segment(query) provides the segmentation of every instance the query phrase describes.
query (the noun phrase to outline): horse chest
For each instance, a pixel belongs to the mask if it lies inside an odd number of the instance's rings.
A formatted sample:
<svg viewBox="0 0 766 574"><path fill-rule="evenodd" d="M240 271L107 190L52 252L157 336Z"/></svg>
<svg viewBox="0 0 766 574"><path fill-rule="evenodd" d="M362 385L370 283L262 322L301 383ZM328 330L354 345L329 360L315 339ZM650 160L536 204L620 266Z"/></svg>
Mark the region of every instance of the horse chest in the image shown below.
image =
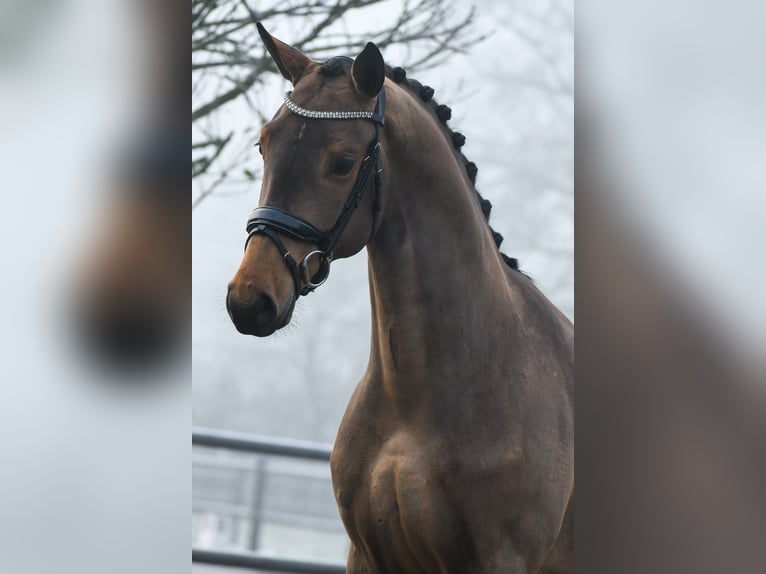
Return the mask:
<svg viewBox="0 0 766 574"><path fill-rule="evenodd" d="M453 538L461 530L455 526L461 519L455 515L444 488L444 478L433 460L433 454L405 432L387 439L367 462L352 469L346 466L333 469L338 501L342 517L356 546L366 557L368 564L375 564L380 571L439 572L439 564L434 560L441 559L449 547L461 542Z"/></svg>

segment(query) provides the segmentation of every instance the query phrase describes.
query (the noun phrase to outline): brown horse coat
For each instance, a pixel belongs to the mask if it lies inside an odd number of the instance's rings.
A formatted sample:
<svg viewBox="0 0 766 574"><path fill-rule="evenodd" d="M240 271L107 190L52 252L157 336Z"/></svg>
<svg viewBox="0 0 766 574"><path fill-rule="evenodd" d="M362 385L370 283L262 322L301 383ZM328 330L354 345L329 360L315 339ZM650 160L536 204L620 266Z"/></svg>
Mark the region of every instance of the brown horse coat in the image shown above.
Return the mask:
<svg viewBox="0 0 766 574"><path fill-rule="evenodd" d="M296 85L292 98L301 106L316 110L372 110L379 87L385 82L387 105L382 140L382 160L385 173L382 209L373 229L372 193L365 194L336 250L336 256L349 256L368 246L372 321L371 353L367 371L355 390L340 427L331 460L333 483L341 515L351 540L349 574L398 573L520 573L573 571L573 325L524 275L510 268L501 258L454 142L434 112L407 83L384 78L381 53L368 47L344 73L333 73L263 31L264 39L281 72ZM358 162L374 133L371 125L362 121L307 120L281 108L261 134L266 166L260 204L279 207L328 230L339 212L355 175L340 179L329 168L337 154L351 154ZM240 331L266 336L289 321L295 301L291 278L271 241L259 235L249 242L241 267L231 283L226 305ZM284 237L287 246L298 260L315 247Z"/></svg>

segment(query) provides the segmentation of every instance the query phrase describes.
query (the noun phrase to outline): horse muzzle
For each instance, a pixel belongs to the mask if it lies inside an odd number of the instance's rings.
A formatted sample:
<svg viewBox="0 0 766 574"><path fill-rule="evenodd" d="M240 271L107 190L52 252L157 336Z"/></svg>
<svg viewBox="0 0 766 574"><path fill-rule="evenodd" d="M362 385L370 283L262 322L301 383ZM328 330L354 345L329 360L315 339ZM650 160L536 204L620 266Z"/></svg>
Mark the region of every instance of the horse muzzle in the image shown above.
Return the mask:
<svg viewBox="0 0 766 574"><path fill-rule="evenodd" d="M295 306L295 297L291 296L289 301L281 308L272 296L263 291L250 293L243 297L241 291L233 284L229 284L226 302L227 311L235 327L240 333L263 337L269 336L289 323Z"/></svg>

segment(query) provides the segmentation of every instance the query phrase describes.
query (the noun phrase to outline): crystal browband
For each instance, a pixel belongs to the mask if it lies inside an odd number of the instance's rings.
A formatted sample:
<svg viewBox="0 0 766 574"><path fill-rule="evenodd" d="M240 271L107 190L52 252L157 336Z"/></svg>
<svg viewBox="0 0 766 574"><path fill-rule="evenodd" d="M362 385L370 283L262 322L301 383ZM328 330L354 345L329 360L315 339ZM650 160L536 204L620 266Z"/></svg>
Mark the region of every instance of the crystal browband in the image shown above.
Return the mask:
<svg viewBox="0 0 766 574"><path fill-rule="evenodd" d="M377 116L374 112L364 111L320 111L308 110L299 106L291 100L290 95L293 92L287 92L284 98L284 103L289 110L296 115L312 119L365 119L374 121L378 121Z"/></svg>

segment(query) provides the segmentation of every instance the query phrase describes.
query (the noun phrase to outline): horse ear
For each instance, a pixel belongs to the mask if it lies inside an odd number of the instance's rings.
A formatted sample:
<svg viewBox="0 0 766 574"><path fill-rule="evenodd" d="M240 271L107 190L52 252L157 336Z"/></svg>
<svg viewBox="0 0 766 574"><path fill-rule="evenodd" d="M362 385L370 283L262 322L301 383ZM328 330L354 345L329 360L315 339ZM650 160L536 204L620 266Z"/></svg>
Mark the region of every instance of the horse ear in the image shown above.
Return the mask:
<svg viewBox="0 0 766 574"><path fill-rule="evenodd" d="M366 46L354 61L352 68L352 76L355 88L360 93L369 98L376 97L381 90L385 77L385 67L383 58L378 48L374 43L368 42Z"/></svg>
<svg viewBox="0 0 766 574"><path fill-rule="evenodd" d="M271 36L261 23L257 21L256 25L260 36L282 75L289 80L295 85L306 68L313 60L304 54L299 50Z"/></svg>

